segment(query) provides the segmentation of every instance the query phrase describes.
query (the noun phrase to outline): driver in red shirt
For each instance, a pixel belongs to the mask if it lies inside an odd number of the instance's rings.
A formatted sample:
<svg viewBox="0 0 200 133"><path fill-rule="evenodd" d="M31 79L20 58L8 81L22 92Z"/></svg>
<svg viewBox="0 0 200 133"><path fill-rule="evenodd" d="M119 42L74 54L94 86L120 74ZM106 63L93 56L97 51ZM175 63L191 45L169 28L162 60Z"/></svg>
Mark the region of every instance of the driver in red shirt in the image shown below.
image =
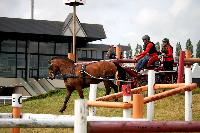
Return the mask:
<svg viewBox="0 0 200 133"><path fill-rule="evenodd" d="M149 60L149 59L153 57L157 58L158 57L158 53L157 51L154 43L150 41L150 37L148 35L144 35L142 38L142 39L144 43L144 48L143 46L144 51L142 53L141 52L139 56L137 56L135 60L138 61L138 62L135 69L136 69L137 73L138 72L142 71L140 70L143 69L145 65Z"/></svg>

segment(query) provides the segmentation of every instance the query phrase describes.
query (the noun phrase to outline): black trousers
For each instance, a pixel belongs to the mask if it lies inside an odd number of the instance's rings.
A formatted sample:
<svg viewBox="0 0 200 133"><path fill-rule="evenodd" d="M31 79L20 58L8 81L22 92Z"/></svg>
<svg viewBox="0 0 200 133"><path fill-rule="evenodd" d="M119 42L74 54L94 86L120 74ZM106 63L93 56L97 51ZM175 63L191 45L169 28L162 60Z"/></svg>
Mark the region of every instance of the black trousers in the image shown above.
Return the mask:
<svg viewBox="0 0 200 133"><path fill-rule="evenodd" d="M169 71L173 70L173 67L174 61L164 61L163 64L164 70Z"/></svg>

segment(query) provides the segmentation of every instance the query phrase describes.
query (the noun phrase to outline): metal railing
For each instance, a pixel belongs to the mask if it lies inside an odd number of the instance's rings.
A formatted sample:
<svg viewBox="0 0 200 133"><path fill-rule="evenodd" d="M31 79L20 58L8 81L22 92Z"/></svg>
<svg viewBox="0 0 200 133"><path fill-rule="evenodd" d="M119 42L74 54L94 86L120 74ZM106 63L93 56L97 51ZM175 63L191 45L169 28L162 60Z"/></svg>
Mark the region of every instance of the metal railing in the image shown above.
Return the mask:
<svg viewBox="0 0 200 133"><path fill-rule="evenodd" d="M7 103L11 103L12 101L12 96L0 96L0 105L3 105L1 104L5 105ZM24 100L31 97L32 96L22 96L22 100Z"/></svg>

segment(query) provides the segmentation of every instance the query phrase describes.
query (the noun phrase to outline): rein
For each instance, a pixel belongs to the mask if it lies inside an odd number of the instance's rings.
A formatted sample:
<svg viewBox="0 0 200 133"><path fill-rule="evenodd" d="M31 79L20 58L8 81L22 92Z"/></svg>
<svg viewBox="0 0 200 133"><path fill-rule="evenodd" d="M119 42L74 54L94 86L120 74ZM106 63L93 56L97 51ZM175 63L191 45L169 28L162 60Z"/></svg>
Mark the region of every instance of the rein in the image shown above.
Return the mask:
<svg viewBox="0 0 200 133"><path fill-rule="evenodd" d="M68 67L64 66L66 65L61 65L65 67L63 68L70 69L71 69L69 73L67 74L62 74L64 80L68 79L69 78L76 78L80 77L75 74L75 70L76 66L75 65Z"/></svg>

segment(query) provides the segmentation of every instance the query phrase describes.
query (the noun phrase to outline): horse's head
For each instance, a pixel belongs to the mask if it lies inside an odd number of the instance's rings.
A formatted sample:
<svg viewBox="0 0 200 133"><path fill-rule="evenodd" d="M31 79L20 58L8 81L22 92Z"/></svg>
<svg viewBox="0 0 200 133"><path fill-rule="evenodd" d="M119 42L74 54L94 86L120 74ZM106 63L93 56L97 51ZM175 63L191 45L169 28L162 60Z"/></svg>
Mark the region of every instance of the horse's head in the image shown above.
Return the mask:
<svg viewBox="0 0 200 133"><path fill-rule="evenodd" d="M53 80L57 74L60 70L59 69L59 64L56 58L52 58L52 59L48 61L49 65L48 70L48 74L49 78Z"/></svg>
<svg viewBox="0 0 200 133"><path fill-rule="evenodd" d="M75 63L71 60L67 58L65 59L63 59L59 57L53 57L52 59L48 61L49 65L48 71L48 75L50 79L54 79L56 75L60 72L61 72L60 69L61 67L66 66L66 67L74 64Z"/></svg>

